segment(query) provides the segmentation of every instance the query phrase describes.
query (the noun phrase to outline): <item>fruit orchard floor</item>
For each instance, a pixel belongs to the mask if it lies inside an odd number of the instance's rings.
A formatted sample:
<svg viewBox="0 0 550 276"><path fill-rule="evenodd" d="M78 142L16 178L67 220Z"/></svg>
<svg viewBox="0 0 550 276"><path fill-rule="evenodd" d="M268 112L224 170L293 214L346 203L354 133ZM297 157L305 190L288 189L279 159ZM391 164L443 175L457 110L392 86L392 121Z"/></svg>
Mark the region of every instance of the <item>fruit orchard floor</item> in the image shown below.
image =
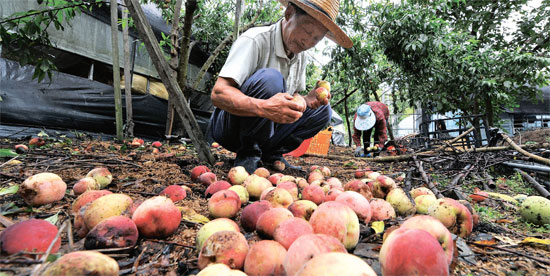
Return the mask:
<svg viewBox="0 0 550 276"><path fill-rule="evenodd" d="M151 146L133 149L111 142L88 140L49 138L45 147L32 149L17 158L20 164L4 163L11 158L0 158L0 189L15 184L19 184L26 178L37 173L47 171L59 174L68 185L68 194L59 202L29 209L18 194L0 195L0 213L13 222L20 221L32 217L44 219L58 214L57 226L69 218L71 222L70 207L75 198L70 188L91 169L97 166L106 166L112 173L115 180L107 187L110 191L130 195L136 202L158 194L166 186L174 184L189 186L192 191L178 206L186 206L203 215L208 217L207 202L203 192L207 188L190 180L189 170L200 163L193 151L180 144L162 146L161 153L153 154ZM550 253L549 245L539 245L519 242L527 237L550 239L550 230L535 232L520 220L513 207L498 200L486 200L486 202L476 205L475 209L480 211L480 223L468 240L468 247L473 251L475 264L457 260L452 271L454 275L541 275L550 273L549 257ZM185 275L196 272L197 252L195 248L195 235L202 224L184 220L175 234L164 240L146 240L140 239L136 247L122 251L105 252L118 261L122 274L133 274L137 268L138 275ZM344 183L353 178L356 168L369 167L384 174L395 177L405 172L410 165L406 162L394 163L370 163L353 158L351 148L331 148L330 155L351 157L335 159L312 157L288 158L292 164L308 168L312 165L327 166L332 170L332 174ZM28 275L36 264L34 260L18 256L3 256L0 262L0 271L10 275ZM370 235L367 226L362 225L362 245L373 249L368 251L360 250L356 252L376 269L377 265L377 250L383 241L380 235ZM225 179L232 164L233 154L223 149L213 149L219 163L210 167L219 179ZM83 240L77 240L70 246L68 235L65 230L61 236L62 244L61 253L83 249ZM0 143L2 148L11 148L15 145L28 141L4 139ZM306 172L295 170L284 173L305 178ZM487 245L504 248L500 250L471 244L476 240ZM250 233L245 236L253 243L258 237ZM403 218L387 223L386 227L398 224ZM506 193L507 189L502 184L497 192ZM422 185L419 179L414 179L413 187ZM429 173L437 175L438 173L427 169ZM0 230L4 230L4 225L0 224Z"/></svg>

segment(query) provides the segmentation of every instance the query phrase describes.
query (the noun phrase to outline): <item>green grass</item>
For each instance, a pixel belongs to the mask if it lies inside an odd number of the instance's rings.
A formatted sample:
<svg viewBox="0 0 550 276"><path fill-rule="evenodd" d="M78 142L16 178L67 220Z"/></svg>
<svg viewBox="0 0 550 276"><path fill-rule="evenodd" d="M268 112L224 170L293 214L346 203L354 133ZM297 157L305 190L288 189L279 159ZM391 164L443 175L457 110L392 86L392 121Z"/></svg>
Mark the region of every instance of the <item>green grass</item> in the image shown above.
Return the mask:
<svg viewBox="0 0 550 276"><path fill-rule="evenodd" d="M498 184L505 184L508 188L504 191L508 194L510 194L513 196L519 194L533 195L536 193L533 187L531 187L529 183L525 181L521 175L517 172L505 178L503 177L499 177L496 182L498 188Z"/></svg>
<svg viewBox="0 0 550 276"><path fill-rule="evenodd" d="M501 218L505 217L507 216L494 208L486 206L477 205L473 205L473 207L476 212L479 216L481 221L494 221Z"/></svg>

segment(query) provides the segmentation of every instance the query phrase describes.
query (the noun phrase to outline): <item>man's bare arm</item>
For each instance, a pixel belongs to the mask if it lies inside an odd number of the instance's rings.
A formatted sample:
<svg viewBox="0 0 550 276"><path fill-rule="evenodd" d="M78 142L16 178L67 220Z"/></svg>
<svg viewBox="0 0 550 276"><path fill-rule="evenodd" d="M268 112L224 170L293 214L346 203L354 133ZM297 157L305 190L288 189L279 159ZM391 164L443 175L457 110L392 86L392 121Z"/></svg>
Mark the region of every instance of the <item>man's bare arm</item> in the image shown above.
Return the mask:
<svg viewBox="0 0 550 276"><path fill-rule="evenodd" d="M263 117L271 120L277 123L291 123L296 121L303 115L299 110L300 108L297 102L292 101L292 97L287 93L279 93L268 99L258 99L246 96L237 88L237 84L233 79L227 78L219 77L216 82L212 91L211 98L213 105L230 113L239 116L246 116Z"/></svg>

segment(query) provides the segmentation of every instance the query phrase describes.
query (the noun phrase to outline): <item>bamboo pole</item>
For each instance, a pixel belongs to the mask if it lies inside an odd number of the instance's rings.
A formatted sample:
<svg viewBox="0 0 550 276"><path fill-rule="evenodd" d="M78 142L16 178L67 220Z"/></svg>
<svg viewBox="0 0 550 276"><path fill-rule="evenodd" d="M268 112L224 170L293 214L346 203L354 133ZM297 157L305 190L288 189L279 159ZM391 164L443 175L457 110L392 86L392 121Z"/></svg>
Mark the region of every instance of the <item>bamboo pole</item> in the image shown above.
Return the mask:
<svg viewBox="0 0 550 276"><path fill-rule="evenodd" d="M514 142L510 139L510 137L503 133L501 133L502 136L507 143L513 148L519 152L529 157L535 161L543 164L550 165L550 159L544 158L543 157L532 154L524 150Z"/></svg>
<svg viewBox="0 0 550 276"><path fill-rule="evenodd" d="M530 175L523 171L517 168L514 168L514 172L515 171L519 173L538 191L541 195L542 196L548 199L550 199L550 192L547 190L533 178Z"/></svg>

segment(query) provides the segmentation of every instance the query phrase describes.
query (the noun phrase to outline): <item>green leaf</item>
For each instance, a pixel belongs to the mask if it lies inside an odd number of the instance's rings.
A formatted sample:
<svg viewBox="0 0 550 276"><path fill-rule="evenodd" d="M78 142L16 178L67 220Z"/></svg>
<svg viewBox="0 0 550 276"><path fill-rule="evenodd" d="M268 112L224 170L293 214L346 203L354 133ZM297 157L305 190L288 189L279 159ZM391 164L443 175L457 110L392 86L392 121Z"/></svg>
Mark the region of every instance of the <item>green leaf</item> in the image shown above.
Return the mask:
<svg viewBox="0 0 550 276"><path fill-rule="evenodd" d="M18 156L18 154L14 152L10 149L0 149L0 158L3 157L13 157Z"/></svg>
<svg viewBox="0 0 550 276"><path fill-rule="evenodd" d="M55 254L49 254L47 258L46 257L46 262L53 262L57 260L60 256L61 255Z"/></svg>
<svg viewBox="0 0 550 276"><path fill-rule="evenodd" d="M45 219L45 220L53 224L53 225L57 224L57 223L59 219L59 212Z"/></svg>
<svg viewBox="0 0 550 276"><path fill-rule="evenodd" d="M13 194L17 193L19 189L19 185L14 185L0 189L0 196L6 195Z"/></svg>

